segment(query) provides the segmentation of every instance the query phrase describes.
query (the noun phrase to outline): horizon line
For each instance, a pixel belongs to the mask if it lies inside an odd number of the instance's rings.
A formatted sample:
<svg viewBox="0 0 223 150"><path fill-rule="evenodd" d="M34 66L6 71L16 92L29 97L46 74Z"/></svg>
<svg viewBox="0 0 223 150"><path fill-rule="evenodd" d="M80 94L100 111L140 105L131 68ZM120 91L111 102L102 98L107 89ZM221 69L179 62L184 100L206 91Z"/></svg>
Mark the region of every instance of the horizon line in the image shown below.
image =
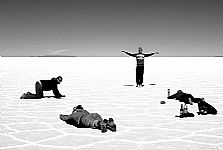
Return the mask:
<svg viewBox="0 0 223 150"><path fill-rule="evenodd" d="M77 56L71 55L73 56L65 55L50 55L36 56L15 56L11 55L13 56L0 56L1 57L130 57L128 56ZM219 55L220 56L151 56L154 57L223 57L223 56Z"/></svg>

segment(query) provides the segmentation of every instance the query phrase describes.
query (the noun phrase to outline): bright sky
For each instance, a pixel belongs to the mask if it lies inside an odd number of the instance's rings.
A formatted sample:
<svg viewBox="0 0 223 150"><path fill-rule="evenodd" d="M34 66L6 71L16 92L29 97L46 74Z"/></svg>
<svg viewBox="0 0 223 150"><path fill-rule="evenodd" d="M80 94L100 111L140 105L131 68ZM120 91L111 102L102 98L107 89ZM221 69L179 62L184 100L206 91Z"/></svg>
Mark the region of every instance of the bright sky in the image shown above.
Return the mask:
<svg viewBox="0 0 223 150"><path fill-rule="evenodd" d="M163 56L223 56L223 1L219 0L0 0L1 12L1 46L0 56L27 56L58 55L81 56L127 56L120 51L125 50L133 53L137 52L139 46L143 47L145 53L157 51Z"/></svg>

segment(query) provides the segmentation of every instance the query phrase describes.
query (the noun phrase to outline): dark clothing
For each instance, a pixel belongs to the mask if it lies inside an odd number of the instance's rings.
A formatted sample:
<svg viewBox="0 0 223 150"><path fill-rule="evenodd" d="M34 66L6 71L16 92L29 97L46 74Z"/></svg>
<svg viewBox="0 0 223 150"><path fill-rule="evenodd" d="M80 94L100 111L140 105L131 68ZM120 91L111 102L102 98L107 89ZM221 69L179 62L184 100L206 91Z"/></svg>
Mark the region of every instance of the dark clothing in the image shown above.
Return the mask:
<svg viewBox="0 0 223 150"><path fill-rule="evenodd" d="M180 102L184 102L186 104L190 104L190 101L196 103L198 103L198 110L199 110L198 114L217 114L217 110L212 106L203 100L204 99L199 98L195 98L190 94L184 93L181 91L182 92L177 92L177 93L167 97L169 99L176 99L180 101Z"/></svg>
<svg viewBox="0 0 223 150"><path fill-rule="evenodd" d="M144 66L144 56L145 58L144 54L139 54L139 53L135 55L137 63L137 66Z"/></svg>
<svg viewBox="0 0 223 150"><path fill-rule="evenodd" d="M21 99L38 99L43 98L43 92L41 83L38 81L35 83L35 88L36 94L31 93L31 92L24 93L20 98Z"/></svg>
<svg viewBox="0 0 223 150"><path fill-rule="evenodd" d="M55 96L55 97L59 98L63 96L59 93L59 91L57 85L59 84L56 78L52 78L51 80L40 80L42 87L42 91L48 91L52 90Z"/></svg>
<svg viewBox="0 0 223 150"><path fill-rule="evenodd" d="M198 114L217 114L217 110L212 106L200 98L195 98L198 104L198 110L199 110Z"/></svg>
<svg viewBox="0 0 223 150"><path fill-rule="evenodd" d="M20 98L21 99L38 99L42 97L37 97L37 95L30 92L26 92L28 93L24 93Z"/></svg>
<svg viewBox="0 0 223 150"><path fill-rule="evenodd" d="M137 65L138 66L143 66L144 64L144 57L148 57L153 55L156 53L143 54L145 53L137 53L133 54L128 52L124 52L128 55L134 57L136 57Z"/></svg>
<svg viewBox="0 0 223 150"><path fill-rule="evenodd" d="M143 81L144 67L144 58L147 57L154 55L156 53L143 54L145 53L137 53L133 54L128 52L124 52L128 55L134 57L136 57L137 64L136 69L136 84L138 85L142 85Z"/></svg>
<svg viewBox="0 0 223 150"><path fill-rule="evenodd" d="M177 93L167 97L169 99L176 99L180 101L180 102L184 102L186 104L190 104L189 99L193 102L194 102L193 99L194 101L194 97L190 94L185 93L181 92L177 92Z"/></svg>
<svg viewBox="0 0 223 150"><path fill-rule="evenodd" d="M37 98L43 98L43 89L41 83L37 81L35 85L36 95Z"/></svg>
<svg viewBox="0 0 223 150"><path fill-rule="evenodd" d="M60 115L60 119L71 125L74 125L75 127L82 128L95 128L99 126L97 125L99 121L103 121L103 120L99 114L95 113L90 113L87 111L83 109L77 109L77 110L72 112L72 114L68 115Z"/></svg>
<svg viewBox="0 0 223 150"><path fill-rule="evenodd" d="M136 81L137 85L142 85L143 81L144 67L145 66L137 66L136 69Z"/></svg>
<svg viewBox="0 0 223 150"><path fill-rule="evenodd" d="M60 76L56 77L58 78L53 78L50 80L41 80L36 82L35 84L35 88L36 94L34 94L30 92L25 93L19 98L22 99L37 99L42 98L44 97L43 92L44 91L48 91L52 90L55 96L55 98L59 98L64 97L64 96L60 94L58 89L57 86L58 84L62 82L62 77Z"/></svg>
<svg viewBox="0 0 223 150"><path fill-rule="evenodd" d="M41 83L44 91L47 91L52 90L56 88L57 88L58 82L56 79L57 78L53 78L50 80L40 80Z"/></svg>
<svg viewBox="0 0 223 150"><path fill-rule="evenodd" d="M99 129L103 133L107 132L107 129L113 131L111 132L116 132L116 125L114 122L113 118L106 119L102 119L102 118L99 114L95 113L90 113L87 111L83 109L82 105L78 105L73 108L72 114L68 115L64 115L60 114L60 119L64 121L68 124L72 125L78 128L86 128Z"/></svg>

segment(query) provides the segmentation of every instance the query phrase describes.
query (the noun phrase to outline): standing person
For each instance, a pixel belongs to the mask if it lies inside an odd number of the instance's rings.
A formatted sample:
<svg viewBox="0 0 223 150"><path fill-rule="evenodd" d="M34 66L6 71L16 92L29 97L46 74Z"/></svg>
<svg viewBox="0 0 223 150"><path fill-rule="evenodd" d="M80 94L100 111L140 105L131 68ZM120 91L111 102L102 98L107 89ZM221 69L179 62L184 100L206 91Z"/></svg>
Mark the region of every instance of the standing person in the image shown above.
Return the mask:
<svg viewBox="0 0 223 150"><path fill-rule="evenodd" d="M123 52L130 56L135 57L136 57L137 64L136 69L136 82L137 86L136 84L137 87L142 86L143 86L143 82L144 66L144 57L148 57L153 55L156 54L160 54L157 52L150 53L148 54L144 54L143 51L142 47L139 47L138 49L138 53L133 54L126 51L121 51Z"/></svg>
<svg viewBox="0 0 223 150"><path fill-rule="evenodd" d="M58 89L57 85L61 83L62 81L62 77L60 76L56 77L58 78L53 78L50 80L40 80L35 83L35 88L36 94L32 94L31 92L24 93L20 98L21 99L36 99L43 98L44 96L43 91L50 91L52 90L55 97L56 98L66 97L64 96L66 95L61 95Z"/></svg>

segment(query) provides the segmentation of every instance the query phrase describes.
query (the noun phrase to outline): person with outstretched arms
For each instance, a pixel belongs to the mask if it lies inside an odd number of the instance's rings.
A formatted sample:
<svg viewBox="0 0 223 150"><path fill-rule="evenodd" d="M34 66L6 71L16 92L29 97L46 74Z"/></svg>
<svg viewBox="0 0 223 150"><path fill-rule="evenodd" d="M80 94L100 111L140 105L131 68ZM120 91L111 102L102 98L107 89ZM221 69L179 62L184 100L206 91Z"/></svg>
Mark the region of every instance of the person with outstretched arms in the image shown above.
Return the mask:
<svg viewBox="0 0 223 150"><path fill-rule="evenodd" d="M154 52L150 53L147 54L143 53L143 51L142 47L139 47L138 49L138 53L135 53L133 54L123 50L122 52L123 52L130 56L135 57L136 57L137 66L136 67L136 83L137 85L135 86L139 87L142 87L143 86L143 82L144 66L144 58L147 57L151 56L155 54L159 54L158 52Z"/></svg>

